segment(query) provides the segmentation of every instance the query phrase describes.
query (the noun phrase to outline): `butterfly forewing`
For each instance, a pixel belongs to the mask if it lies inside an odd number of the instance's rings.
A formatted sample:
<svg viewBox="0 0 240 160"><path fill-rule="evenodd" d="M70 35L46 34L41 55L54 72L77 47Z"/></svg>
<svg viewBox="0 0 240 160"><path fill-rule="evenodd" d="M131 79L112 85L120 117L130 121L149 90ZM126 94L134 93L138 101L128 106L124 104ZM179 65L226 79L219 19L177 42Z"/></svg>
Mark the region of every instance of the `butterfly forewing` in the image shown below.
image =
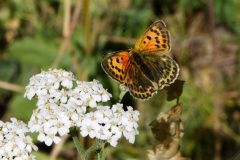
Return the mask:
<svg viewBox="0 0 240 160"><path fill-rule="evenodd" d="M155 52L159 51L164 52L168 52L170 49L170 36L169 32L166 28L166 27L165 23L161 20L154 22L147 30L143 36L139 39L135 45L133 50L136 52Z"/></svg>
<svg viewBox="0 0 240 160"><path fill-rule="evenodd" d="M112 54L104 58L104 60L102 62L102 67L104 70L110 77L119 82L122 84L124 84L126 75L127 75L128 70L130 62L129 56L129 52L127 51L121 51Z"/></svg>

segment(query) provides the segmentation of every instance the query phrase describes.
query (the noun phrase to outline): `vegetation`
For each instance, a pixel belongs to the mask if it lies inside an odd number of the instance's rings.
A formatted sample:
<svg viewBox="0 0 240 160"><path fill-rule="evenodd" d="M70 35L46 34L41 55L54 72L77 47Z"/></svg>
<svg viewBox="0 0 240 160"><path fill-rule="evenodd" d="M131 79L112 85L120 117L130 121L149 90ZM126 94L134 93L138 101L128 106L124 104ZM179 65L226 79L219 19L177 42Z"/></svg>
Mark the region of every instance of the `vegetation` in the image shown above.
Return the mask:
<svg viewBox="0 0 240 160"><path fill-rule="evenodd" d="M181 154L194 160L211 160L240 159L240 76L239 72L240 56L239 52L240 32L240 2L236 0L210 0L206 1L200 0L181 0L177 1L171 0L134 0L130 1L112 0L65 0L61 1L55 0L0 0L0 112L1 120L6 121L11 117L16 117L24 122L28 122L36 103L23 98L24 88L28 83L31 76L49 68L61 68L73 72L79 80L90 81L97 79L113 96L112 103L117 103L120 94L119 85L105 74L101 67L101 61L106 54L116 51L129 49L142 34L151 23L159 19L164 20L171 34L171 54L180 66L180 84L184 83L182 88L178 85L172 88L172 92L183 89L179 99L182 108L181 119L184 129L184 135L181 139ZM130 105L140 111L139 134L134 145L128 143L123 139L116 148L111 147L107 148L107 159L111 160L140 159L147 159L147 152L156 142L156 137L152 133L150 123L156 125L154 121L160 112L169 111L177 102L168 93L169 89L163 89L147 101L141 101L134 99L128 92L123 98L122 103L126 106ZM35 136L35 142L39 149L36 153L37 159L48 159L57 153L58 159L76 159L77 152L71 139L65 139L63 146L48 147L37 141ZM81 141L86 148L91 147L92 139Z"/></svg>

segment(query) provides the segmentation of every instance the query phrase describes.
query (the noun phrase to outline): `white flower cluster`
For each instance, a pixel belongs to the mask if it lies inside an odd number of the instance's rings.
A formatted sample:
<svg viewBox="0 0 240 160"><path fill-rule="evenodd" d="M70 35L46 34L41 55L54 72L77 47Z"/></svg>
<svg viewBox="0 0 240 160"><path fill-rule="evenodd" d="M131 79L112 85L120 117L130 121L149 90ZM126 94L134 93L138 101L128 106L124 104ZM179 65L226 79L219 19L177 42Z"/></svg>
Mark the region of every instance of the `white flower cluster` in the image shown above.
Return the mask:
<svg viewBox="0 0 240 160"><path fill-rule="evenodd" d="M69 133L71 127L78 127L82 136L86 136L88 135L92 138L96 138L108 141L111 145L116 146L118 139L123 135L132 143L134 142L136 133L138 135L137 126L138 117L139 113L137 111L133 111L131 107L128 107L128 111L124 111L121 104L114 105L112 108L108 107L98 106L98 102L106 102L110 99L112 95L106 91L103 87L96 79L91 82L81 82L76 80L72 73L67 72L63 70L51 69L45 73L44 71L32 77L29 84L26 88L25 98L32 99L35 95L37 98L37 108L33 113L28 125L31 132L39 132L38 140L49 146L53 143L57 143L60 142L60 137Z"/></svg>
<svg viewBox="0 0 240 160"><path fill-rule="evenodd" d="M32 150L38 150L37 146L34 145L30 136L25 136L26 132L30 132L29 131L26 124L14 118L11 118L11 122L7 122L5 123L1 121L0 122L0 159L3 160L8 160L12 159L17 160L27 160L25 159L31 160L35 159L35 156L31 154Z"/></svg>
<svg viewBox="0 0 240 160"><path fill-rule="evenodd" d="M84 137L88 135L92 138L97 138L102 140L106 140L108 142L113 146L116 146L118 141L121 137L123 133L123 135L130 143L134 143L135 139L135 135L138 134L138 129L137 131L138 124L137 124L139 113L138 111L133 111L132 107L128 106L128 111L124 111L123 109L123 105L118 103L118 104L112 106L112 109L108 106L98 106L96 111L94 112L87 113L84 117L82 121L82 123L80 127L81 131L81 135Z"/></svg>

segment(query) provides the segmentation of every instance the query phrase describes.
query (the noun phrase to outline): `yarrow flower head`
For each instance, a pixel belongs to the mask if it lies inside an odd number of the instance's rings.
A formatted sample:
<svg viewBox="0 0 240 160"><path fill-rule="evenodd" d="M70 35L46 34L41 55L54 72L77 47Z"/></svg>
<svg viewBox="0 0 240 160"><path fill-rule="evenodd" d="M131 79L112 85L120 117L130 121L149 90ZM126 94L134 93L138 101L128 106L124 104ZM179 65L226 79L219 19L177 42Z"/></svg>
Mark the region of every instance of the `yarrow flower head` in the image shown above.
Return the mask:
<svg viewBox="0 0 240 160"><path fill-rule="evenodd" d="M91 82L77 81L73 74L63 70L51 69L48 72L43 71L39 74L36 75L31 78L29 84L26 88L25 97L32 99L33 97L37 97L37 108L32 115L28 125L31 132L39 132L38 140L49 146L53 143L57 143L60 142L60 137L69 133L71 127L78 127L82 136L89 136L92 138L97 138L109 142L112 146L116 146L119 138L123 135L129 142L133 143L135 139L135 135L138 134L137 128L137 124L139 112L133 111L132 107L128 107L128 111L124 111L121 104L113 105L111 109L109 106L99 106L98 103L109 101L112 95L106 91L103 87L96 79Z"/></svg>
<svg viewBox="0 0 240 160"><path fill-rule="evenodd" d="M48 72L42 71L41 73L36 75L32 77L31 78L29 83L27 87L26 85L26 91L24 95L26 97L29 99L31 99L35 96L36 96L40 99L45 99L50 97L47 96L50 96L53 100L58 101L61 96L63 95L65 90L70 89L73 87L73 83L75 79L72 73L71 72L67 72L63 70L51 69L50 68Z"/></svg>
<svg viewBox="0 0 240 160"><path fill-rule="evenodd" d="M25 159L31 160L35 159L35 156L31 153L34 149L35 151L39 148L33 144L31 137L26 135L26 132L30 132L29 131L26 124L14 118L11 118L11 122L7 122L5 123L1 121L0 122L0 159L3 160L15 159L16 160L27 160Z"/></svg>
<svg viewBox="0 0 240 160"><path fill-rule="evenodd" d="M112 109L108 106L98 106L96 111L88 113L85 116L80 127L81 131L81 135L84 137L88 135L92 138L97 138L102 140L106 140L108 142L113 146L116 146L118 141L122 136L123 135L130 143L134 143L135 139L135 135L139 134L138 133L138 124L137 124L139 113L138 111L133 111L132 107L129 106L127 111L123 111L123 105L119 103L116 103L118 104L112 106Z"/></svg>

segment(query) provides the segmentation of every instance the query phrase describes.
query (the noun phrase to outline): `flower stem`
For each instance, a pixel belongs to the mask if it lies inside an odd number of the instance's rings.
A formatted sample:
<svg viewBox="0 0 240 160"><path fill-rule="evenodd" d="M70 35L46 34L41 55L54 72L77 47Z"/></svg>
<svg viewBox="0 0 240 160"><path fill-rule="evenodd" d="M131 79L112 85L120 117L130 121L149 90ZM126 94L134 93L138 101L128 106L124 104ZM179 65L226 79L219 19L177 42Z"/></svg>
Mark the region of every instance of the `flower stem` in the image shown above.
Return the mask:
<svg viewBox="0 0 240 160"><path fill-rule="evenodd" d="M105 160L105 154L103 150L101 149L97 154L97 160Z"/></svg>
<svg viewBox="0 0 240 160"><path fill-rule="evenodd" d="M76 148L77 148L78 154L79 152L80 157L82 157L83 152L84 152L83 148L82 148L78 138L77 136L73 136L72 138ZM82 159L83 158L81 158L81 159Z"/></svg>
<svg viewBox="0 0 240 160"><path fill-rule="evenodd" d="M78 134L76 129L75 127L72 131L71 129L71 135L76 148L81 159L82 160L86 160L84 154L84 149L79 140Z"/></svg>
<svg viewBox="0 0 240 160"><path fill-rule="evenodd" d="M95 140L95 142L92 146L88 148L84 155L84 158L87 159L88 159L88 157L90 153L99 149L100 151L101 152L102 152L102 148L100 147L101 145L101 141Z"/></svg>

